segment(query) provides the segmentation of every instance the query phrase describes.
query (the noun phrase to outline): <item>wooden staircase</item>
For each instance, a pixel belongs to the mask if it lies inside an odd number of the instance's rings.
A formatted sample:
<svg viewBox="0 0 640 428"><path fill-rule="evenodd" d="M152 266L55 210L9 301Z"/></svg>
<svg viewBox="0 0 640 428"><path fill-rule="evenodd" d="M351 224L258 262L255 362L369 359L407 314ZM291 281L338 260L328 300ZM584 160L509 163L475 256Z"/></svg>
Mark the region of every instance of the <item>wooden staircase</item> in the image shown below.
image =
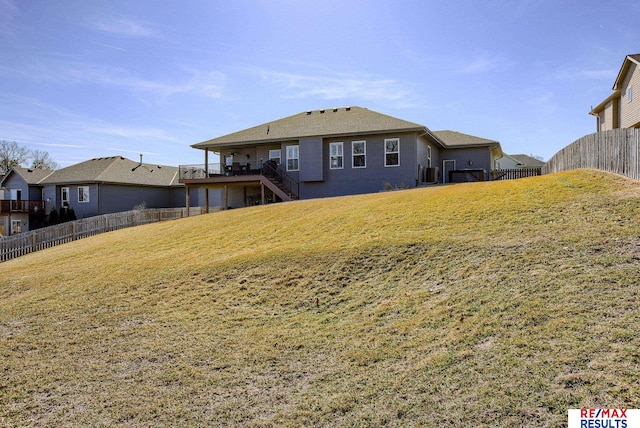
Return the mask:
<svg viewBox="0 0 640 428"><path fill-rule="evenodd" d="M276 194L283 201L291 201L299 199L297 195L286 187L283 182L276 177L268 177L264 175L260 175L260 182Z"/></svg>

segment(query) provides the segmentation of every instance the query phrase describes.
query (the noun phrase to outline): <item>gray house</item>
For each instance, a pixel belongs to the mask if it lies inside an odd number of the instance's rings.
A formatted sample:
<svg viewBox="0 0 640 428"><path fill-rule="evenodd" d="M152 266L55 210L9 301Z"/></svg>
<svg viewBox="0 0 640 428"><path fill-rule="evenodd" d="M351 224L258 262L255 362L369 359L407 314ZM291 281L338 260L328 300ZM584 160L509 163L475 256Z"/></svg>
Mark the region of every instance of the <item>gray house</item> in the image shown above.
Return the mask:
<svg viewBox="0 0 640 428"><path fill-rule="evenodd" d="M185 199L185 187L178 182L178 168L132 161L120 156L93 159L58 170L46 170L15 167L0 181L0 185L8 199L0 201L0 234L14 234L39 228L45 225L47 216L53 208L69 207L73 209L76 217L80 218L132 210L139 205L148 208L167 208L184 207ZM191 198L197 203L199 194L194 193Z"/></svg>
<svg viewBox="0 0 640 428"><path fill-rule="evenodd" d="M45 205L42 196L43 188L40 182L54 172L53 170L31 169L20 167L14 167L6 174L0 182L0 186L3 196L0 202L0 236L24 232L44 226L46 213Z"/></svg>
<svg viewBox="0 0 640 428"><path fill-rule="evenodd" d="M220 196L222 207L232 208L273 201L285 201L377 192L388 188L407 188L454 180L484 180L494 165L495 159L503 155L498 142L449 131L433 132L423 125L400 119L359 107L344 107L331 109L308 111L196 144L191 147L204 151L204 164L180 166L180 182L184 183L187 190L187 206L194 205L191 196L196 189L205 189L205 200L209 201L209 190L215 190Z"/></svg>
<svg viewBox="0 0 640 428"><path fill-rule="evenodd" d="M43 198L46 202L46 210L68 206L73 208L78 219L103 214L127 211L141 205L150 208L171 208L184 206L185 196L184 187L178 183L178 168L174 167L136 162L120 156L91 159L53 172L39 183L43 188Z"/></svg>

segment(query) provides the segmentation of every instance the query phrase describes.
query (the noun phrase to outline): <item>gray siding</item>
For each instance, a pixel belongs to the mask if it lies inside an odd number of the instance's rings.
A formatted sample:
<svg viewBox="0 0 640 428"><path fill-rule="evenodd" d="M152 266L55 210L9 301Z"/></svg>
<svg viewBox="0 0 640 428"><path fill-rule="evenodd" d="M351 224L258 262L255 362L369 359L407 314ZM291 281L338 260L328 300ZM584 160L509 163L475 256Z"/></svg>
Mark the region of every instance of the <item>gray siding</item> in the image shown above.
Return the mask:
<svg viewBox="0 0 640 428"><path fill-rule="evenodd" d="M323 173L323 163L325 162L320 161L323 157L323 153L328 153L327 149L323 150L323 142L321 137L314 138L305 138L300 140L299 147L299 152L300 158L299 162L300 170L299 177L300 181L304 181L308 182L313 181L322 181L324 176Z"/></svg>
<svg viewBox="0 0 640 428"><path fill-rule="evenodd" d="M100 185L99 204L99 214L105 214L126 211L130 210L139 205L143 204L148 208L172 208L174 201L173 189L153 187L145 187L118 185L105 185ZM184 206L186 200L183 188L182 193L181 201L179 206Z"/></svg>
<svg viewBox="0 0 640 428"><path fill-rule="evenodd" d="M20 190L22 195L22 200L30 199L29 187L26 181L16 173L12 173L6 181L5 180L4 186L7 191L6 198L9 199L14 199L13 195L14 195L16 190ZM39 196L34 200L40 200L40 196Z"/></svg>
<svg viewBox="0 0 640 428"><path fill-rule="evenodd" d="M490 149L486 147L480 148L464 148L447 150L442 153L439 166L441 170L441 175L443 172L442 161L447 160L456 160L456 170L473 169L483 169L487 172L493 169L491 162L491 154Z"/></svg>
<svg viewBox="0 0 640 428"><path fill-rule="evenodd" d="M165 208L184 207L186 200L184 187L166 188L100 184L95 184L77 185L79 184L67 185L45 186L43 194L46 202L46 213L50 211L52 207L58 209L62 206L61 197L61 188L68 187L70 196L69 204L73 209L78 219L98 215L127 211L143 203L149 208ZM89 202L78 202L78 190L79 186L89 186ZM192 206L196 206L199 197L192 192Z"/></svg>
<svg viewBox="0 0 640 428"><path fill-rule="evenodd" d="M323 140L323 151L322 162L314 161L322 165L324 181L315 183L305 182L300 182L300 198L304 199L378 192L388 186L401 187L415 187L417 176L417 162L416 133L409 134L354 136L347 138L331 138ZM391 167L385 167L385 160L384 142L385 138L400 138L400 149L399 166ZM352 159L352 141L366 141L366 168L353 168ZM329 163L329 145L333 142L343 142L343 169L331 169Z"/></svg>

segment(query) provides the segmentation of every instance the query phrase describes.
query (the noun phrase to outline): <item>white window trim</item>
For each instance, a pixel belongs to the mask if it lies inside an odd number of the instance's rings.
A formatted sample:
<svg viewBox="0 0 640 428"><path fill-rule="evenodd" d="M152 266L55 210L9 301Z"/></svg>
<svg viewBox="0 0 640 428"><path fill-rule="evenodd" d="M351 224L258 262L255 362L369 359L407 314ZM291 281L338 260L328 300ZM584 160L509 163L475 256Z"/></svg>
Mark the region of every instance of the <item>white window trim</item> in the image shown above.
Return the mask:
<svg viewBox="0 0 640 428"><path fill-rule="evenodd" d="M277 159L278 160L277 163L280 164L281 162L281 149L270 149L269 152L269 160L273 160ZM277 153L277 157L273 155Z"/></svg>
<svg viewBox="0 0 640 428"><path fill-rule="evenodd" d="M357 169L366 168L366 140L360 140L358 141L352 141L352 168L353 168ZM360 156L364 158L364 164L361 166L356 166L354 162L356 156ZM361 143L363 143L362 144L364 148L363 153L358 153L357 155L354 151L355 145Z"/></svg>
<svg viewBox="0 0 640 428"><path fill-rule="evenodd" d="M427 167L430 168L432 167L432 150L431 146L427 146Z"/></svg>
<svg viewBox="0 0 640 428"><path fill-rule="evenodd" d="M633 96L632 88L630 85L627 89L627 101L628 103L632 102Z"/></svg>
<svg viewBox="0 0 640 428"><path fill-rule="evenodd" d="M390 138L384 140L384 166L387 167L399 167L400 165L400 139L398 138ZM390 141L396 141L397 143L397 151L392 151L394 152L387 151L387 142L389 142ZM395 164L387 164L387 155L389 155L390 154L397 154L397 163Z"/></svg>
<svg viewBox="0 0 640 428"><path fill-rule="evenodd" d="M71 201L69 201L70 197L70 191L69 187L62 187L60 197L61 195L61 205L64 205L65 201L67 204ZM65 192L66 194L66 199L65 196Z"/></svg>
<svg viewBox="0 0 640 428"><path fill-rule="evenodd" d="M78 186L77 190L78 202L79 203L89 203L90 201L90 191L89 186ZM86 200L84 197L85 194L84 189L86 189ZM82 199L81 195L83 195Z"/></svg>
<svg viewBox="0 0 640 428"><path fill-rule="evenodd" d="M299 145L292 145L290 146L286 146L286 153L287 157L286 162L286 170L289 171L299 171ZM298 160L297 161L297 168L290 168L289 163L289 161L294 159ZM290 157L289 154L289 148L295 148L297 156L295 157Z"/></svg>
<svg viewBox="0 0 640 428"><path fill-rule="evenodd" d="M332 142L329 146L329 165L330 169L344 169L344 146L343 142ZM333 162L334 158L340 158L339 166L334 166ZM338 153L334 155L333 150L334 147L338 148Z"/></svg>

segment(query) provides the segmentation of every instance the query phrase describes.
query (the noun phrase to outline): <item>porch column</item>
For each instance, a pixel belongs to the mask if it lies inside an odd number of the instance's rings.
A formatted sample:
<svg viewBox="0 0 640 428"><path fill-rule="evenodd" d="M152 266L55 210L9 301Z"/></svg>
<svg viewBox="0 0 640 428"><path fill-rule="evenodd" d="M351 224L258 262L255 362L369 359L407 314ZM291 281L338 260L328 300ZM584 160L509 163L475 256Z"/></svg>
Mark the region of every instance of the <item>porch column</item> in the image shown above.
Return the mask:
<svg viewBox="0 0 640 428"><path fill-rule="evenodd" d="M224 210L226 210L228 206L228 185L225 184L223 188L223 204L224 204L222 208Z"/></svg>
<svg viewBox="0 0 640 428"><path fill-rule="evenodd" d="M205 190L205 202L206 204L205 213L209 214L209 187L206 187Z"/></svg>
<svg viewBox="0 0 640 428"><path fill-rule="evenodd" d="M265 188L264 184L261 183L261 204L264 205L266 201L265 200Z"/></svg>
<svg viewBox="0 0 640 428"><path fill-rule="evenodd" d="M205 149L205 169L205 175L207 179L208 177L208 149Z"/></svg>

